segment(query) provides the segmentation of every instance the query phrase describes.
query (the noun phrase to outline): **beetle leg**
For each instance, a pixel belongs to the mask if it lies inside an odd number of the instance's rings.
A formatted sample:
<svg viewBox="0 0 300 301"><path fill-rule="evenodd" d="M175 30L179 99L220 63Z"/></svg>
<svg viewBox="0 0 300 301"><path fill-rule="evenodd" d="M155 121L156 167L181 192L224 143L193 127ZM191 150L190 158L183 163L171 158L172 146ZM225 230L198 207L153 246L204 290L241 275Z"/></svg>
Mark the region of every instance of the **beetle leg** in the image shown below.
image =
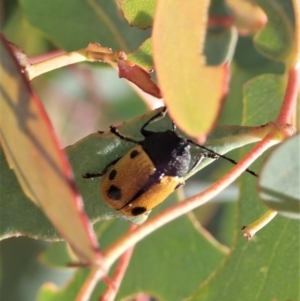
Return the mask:
<svg viewBox="0 0 300 301"><path fill-rule="evenodd" d="M82 178L87 179L92 179L96 177L100 177L105 174L101 173L85 173L87 174L83 174L82 177Z"/></svg>
<svg viewBox="0 0 300 301"><path fill-rule="evenodd" d="M135 140L129 137L127 137L121 134L117 128L115 126L111 125L110 128L110 132L112 133L121 139L126 141L129 142L135 143L138 144L141 142L136 140Z"/></svg>
<svg viewBox="0 0 300 301"><path fill-rule="evenodd" d="M205 157L204 153L203 153L199 155L197 159L194 163L193 165L188 172L189 173L195 169L202 161L206 156Z"/></svg>
<svg viewBox="0 0 300 301"><path fill-rule="evenodd" d="M143 125L140 131L143 136L146 137L154 133L153 131L149 131L145 129L148 125L156 121L161 119L165 116L167 112L167 108L165 107L164 106L163 110L152 117Z"/></svg>
<svg viewBox="0 0 300 301"><path fill-rule="evenodd" d="M101 172L97 173L87 173L81 176L85 179L89 179L97 177L101 177L102 176L106 173L109 168L110 167L120 160L122 158L120 157L116 159L108 164Z"/></svg>
<svg viewBox="0 0 300 301"><path fill-rule="evenodd" d="M204 158L218 159L220 157L216 154L208 153L201 153L196 160L193 165L188 172L189 173L195 169L197 168Z"/></svg>

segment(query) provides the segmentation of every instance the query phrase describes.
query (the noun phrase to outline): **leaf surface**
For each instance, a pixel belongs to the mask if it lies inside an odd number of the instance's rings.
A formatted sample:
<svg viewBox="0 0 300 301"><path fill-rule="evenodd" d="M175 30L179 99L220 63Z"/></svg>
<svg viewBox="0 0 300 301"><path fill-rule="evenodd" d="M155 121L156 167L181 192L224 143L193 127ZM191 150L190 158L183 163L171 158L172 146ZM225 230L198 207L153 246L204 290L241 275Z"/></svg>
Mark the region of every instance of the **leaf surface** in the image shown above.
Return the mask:
<svg viewBox="0 0 300 301"><path fill-rule="evenodd" d="M241 233L241 227L259 218L268 209L259 201L256 191L256 180L245 174L240 184L240 193L237 216L235 226L235 234L232 252L219 267L187 300L211 301L216 300L230 301L235 300L253 301L264 300L299 300L300 296L299 283L299 273L300 265L299 254L300 250L299 231L299 223L282 217L277 217L249 241L245 240ZM271 120L276 117L283 97L285 84L283 79L279 76L271 75L264 75L253 79L244 87L244 124L262 123L266 120ZM257 170L262 161L254 163L253 169ZM273 173L273 177L278 176Z"/></svg>
<svg viewBox="0 0 300 301"><path fill-rule="evenodd" d="M151 26L152 26L154 13L157 0L138 1L140 0L119 0L120 5L123 11L125 17L131 26L136 26L140 28L145 29Z"/></svg>
<svg viewBox="0 0 300 301"><path fill-rule="evenodd" d="M34 95L22 74L6 42L1 38L1 117L1 143L10 167L13 169L24 192L31 201L44 212L61 234L70 244L83 261L94 262L99 256L97 249L97 243L88 220L83 210L83 204L73 182L71 170L68 164L65 154L61 151L49 120L38 98ZM10 193L5 198L3 208L1 205L1 223L6 224L5 228L1 228L2 238L28 234L20 228L15 228L14 222L17 217L7 207L18 209L11 195L13 187L9 185L9 179L4 178L4 184L1 188L1 196L5 195L5 189L9 189ZM2 168L1 175L5 174L5 168ZM9 177L15 182L15 177ZM7 169L7 173L13 174ZM21 214L25 214L24 210Z"/></svg>
<svg viewBox="0 0 300 301"><path fill-rule="evenodd" d="M261 171L261 176L258 185L259 194L262 201L270 208L277 211L284 216L292 218L300 218L300 180L299 176L300 172L300 138L299 134L285 141L274 150L267 159Z"/></svg>
<svg viewBox="0 0 300 301"><path fill-rule="evenodd" d="M70 51L86 47L91 42L98 42L103 46L112 48L114 50L122 50L126 52L131 51L140 45L145 39L149 37L149 31L145 31L137 28L131 27L124 18L118 11L115 1L88 0L84 1L77 0L73 1L47 0L43 1L35 0L22 0L21 4L24 13L29 22L41 30L52 40L58 45L64 49Z"/></svg>
<svg viewBox="0 0 300 301"><path fill-rule="evenodd" d="M256 35L255 40L256 45L261 52L265 55L273 59L285 62L290 55L292 54L294 42L294 18L292 1L270 0L256 0L257 4L264 10L267 16L268 21L265 27Z"/></svg>
<svg viewBox="0 0 300 301"><path fill-rule="evenodd" d="M220 264L224 254L218 247L208 240L203 234L198 232L187 215L169 224L152 234L136 245L130 264L117 296L115 300L123 300L123 298L136 294L142 291L149 293L154 296L159 300L180 300L190 291L196 288L199 282L202 282L210 273L214 269ZM80 287L79 283L81 283L86 279L87 273L86 269L81 269L76 272L75 276L69 284L59 289L45 285L40 292L38 301L52 301L73 300ZM99 225L99 233L101 245L105 246L110 243L118 237L125 231L124 222L120 221L114 221L109 227ZM90 301L98 300L99 296L103 293L104 288L102 284L97 287ZM169 206L174 203L174 198L170 198L163 206Z"/></svg>
<svg viewBox="0 0 300 301"><path fill-rule="evenodd" d="M99 188L102 178L88 179L83 179L82 175L88 173L96 173L104 169L105 166L117 158L124 155L127 151L133 147L132 143L122 141L117 137L108 131L102 134L96 133L90 135L82 139L73 145L66 148L66 152L74 173L76 185L83 197L85 209L92 223L109 219L117 218L126 219L136 223L140 223L147 218L148 215L142 215L138 217L129 218L112 209L108 206L99 192ZM3 171L0 175L0 181L6 184L2 186L3 195L0 199L0 206L4 209L0 211L0 229L3 235L13 236L16 233L26 233L26 235L46 240L58 239L59 237L55 230L40 211L29 203L19 187L14 175L8 168L2 153L0 151L0 159L2 158ZM238 148L244 145L255 142L261 139L260 135L257 135L256 128L251 127L229 126L219 126L208 139L207 146L213 150L223 154L233 149ZM137 117L117 127L121 133L134 139L141 140L143 138L139 130L143 124L157 112L156 110L145 115ZM171 127L171 120L167 117L162 120L156 122L150 125L149 129L157 131L168 129ZM214 161L211 159L205 159L193 173L198 171ZM203 150L198 148L192 148L192 160L194 161ZM4 217L9 215L12 211L16 219L10 220ZM193 174L188 174L185 179L189 178ZM10 203L8 200L14 200Z"/></svg>
<svg viewBox="0 0 300 301"><path fill-rule="evenodd" d="M204 39L206 34L206 27L208 11L208 1L200 1L194 0L186 2L177 1L159 1L156 8L155 19L152 38L155 66L159 84L165 102L169 109L170 114L180 128L184 129L186 133L194 137L207 134L212 127L219 112L221 107L221 102L226 90L227 80L227 69L225 65L215 67L205 66L205 60L203 56Z"/></svg>

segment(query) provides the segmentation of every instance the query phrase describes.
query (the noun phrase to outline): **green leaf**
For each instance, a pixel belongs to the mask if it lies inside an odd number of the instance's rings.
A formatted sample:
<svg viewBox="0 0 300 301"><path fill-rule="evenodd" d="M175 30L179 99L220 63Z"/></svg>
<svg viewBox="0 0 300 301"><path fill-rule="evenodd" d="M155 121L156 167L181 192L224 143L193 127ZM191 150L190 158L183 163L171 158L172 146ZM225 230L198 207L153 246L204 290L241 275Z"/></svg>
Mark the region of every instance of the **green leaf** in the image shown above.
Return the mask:
<svg viewBox="0 0 300 301"><path fill-rule="evenodd" d="M169 224L154 233L136 245L128 270L118 293L116 300L122 300L127 297L142 291L147 292L163 300L181 300L190 291L197 287L198 283L203 281L220 263L225 254L215 245L206 238L202 233L197 231L189 218L185 216ZM87 272L85 269L79 269L70 283L60 291L56 291L44 285L37 300L43 301L58 300L74 300L76 294L86 278ZM100 230L101 234L100 241L101 245L106 246L118 237L125 231L124 222L120 221L115 221L104 231ZM96 288L90 301L97 300L103 291L103 285ZM175 201L170 198L163 206L169 206Z"/></svg>
<svg viewBox="0 0 300 301"><path fill-rule="evenodd" d="M38 257L39 261L50 267L55 268L66 269L70 269L70 263L79 262L74 256L72 251L66 242L61 241L59 242L53 242L47 249L40 253ZM103 222L99 223L94 227L97 237L101 238L101 247L103 248L114 241L115 238L124 233L129 224L124 227L124 221L121 222L122 227L114 227L114 223L119 221L113 220ZM106 232L111 230L112 228L116 228L118 232L116 233L109 232L111 236L107 236Z"/></svg>
<svg viewBox="0 0 300 301"><path fill-rule="evenodd" d="M99 188L102 178L88 179L83 179L82 175L88 173L96 173L104 169L111 162L127 153L134 145L130 142L124 142L114 135L109 131L99 134L92 134L84 138L66 149L71 164L75 175L76 184L84 199L85 203L85 209L92 222L114 218L128 219L134 222L138 222L137 217L129 218L110 208L105 202L99 192ZM216 128L212 135L208 137L207 146L213 150L222 154L234 149L253 142L259 141L261 137L259 134L261 128L252 127L230 126L221 126ZM128 121L117 127L122 134L133 139L140 141L144 138L140 132L142 125L158 112L161 108ZM162 131L171 128L171 121L168 116L156 122L149 125L149 129L156 131ZM205 159L192 174L188 174L185 178L186 179L212 162L212 159ZM191 150L193 163L202 151L204 150L194 147Z"/></svg>
<svg viewBox="0 0 300 301"><path fill-rule="evenodd" d="M265 204L272 209L277 211L282 215L291 218L300 218L300 183L299 179L300 169L300 155L299 151L300 143L300 136L299 134L285 141L277 147L273 151L266 160L260 174L260 179L258 184L259 194L264 204Z"/></svg>
<svg viewBox="0 0 300 301"><path fill-rule="evenodd" d="M72 263L77 261L75 257L73 256L71 251L66 242L56 242L51 245L47 250L42 252L39 256L38 259L43 263L48 266L52 267L67 268L68 264Z"/></svg>
<svg viewBox="0 0 300 301"><path fill-rule="evenodd" d="M210 23L207 29L206 37L205 39L204 54L206 58L206 64L210 66L214 65L215 66L222 64L226 62L231 62L233 55L235 51L237 39L237 31L235 27L229 25L232 18L232 14L231 10L229 10L227 5L222 1L211 1L209 9L209 21ZM227 20L228 24L225 24Z"/></svg>
<svg viewBox="0 0 300 301"><path fill-rule="evenodd" d="M227 257L223 263L207 281L200 285L199 289L186 300L212 301L217 300L228 301L279 300L299 300L300 296L299 285L300 278L299 273L300 266L299 253L300 249L299 232L299 224L294 221L277 217L248 242L241 233L242 226L259 218L266 210L259 200L256 194L256 180L246 174L242 179L235 229L235 234L232 252ZM260 76L248 82L244 90L244 123L260 124L275 117L281 105L284 84L280 76ZM262 160L254 164L253 168L257 169Z"/></svg>
<svg viewBox="0 0 300 301"><path fill-rule="evenodd" d="M151 26L152 26L153 18L154 13L156 4L157 1L155 0L139 1L141 0L118 0L125 17L131 26L136 26L140 28L145 29Z"/></svg>
<svg viewBox="0 0 300 301"><path fill-rule="evenodd" d="M211 301L213 300L232 301L242 300L246 301L261 300L299 300L300 296L299 291L299 253L300 249L298 231L298 223L280 218L276 218L276 220L264 230L257 234L259 237L248 242L241 236L235 243L235 248L223 265L219 268L214 276L209 281L202 285L199 291L192 297L187 300ZM247 198L249 202L254 200ZM243 185L248 185L245 181ZM256 188L252 184L251 188Z"/></svg>
<svg viewBox="0 0 300 301"><path fill-rule="evenodd" d="M6 238L14 236L24 235L38 239L43 239L56 240L60 238L60 235L41 210L36 206L25 196L13 171L9 167L3 152L2 147L0 150L0 164L1 168L0 179L1 184L0 189L1 196L0 199L0 234L2 238Z"/></svg>
<svg viewBox="0 0 300 301"><path fill-rule="evenodd" d="M268 19L268 23L264 28L255 38L255 42L257 47L262 53L271 58L277 60L286 62L289 56L292 52L294 43L294 18L293 5L291 0L284 1L280 0L256 0L256 3L264 10L267 15Z"/></svg>
<svg viewBox="0 0 300 301"><path fill-rule="evenodd" d="M145 39L149 37L149 31L146 31L131 27L118 11L115 1L88 0L84 1L77 0L73 1L47 0L43 1L35 0L21 0L21 4L24 14L29 22L41 30L56 44L68 51L75 50L86 47L91 42L97 42L106 47L127 52L132 50L139 46Z"/></svg>
<svg viewBox="0 0 300 301"><path fill-rule="evenodd" d="M251 124L257 124L258 119L262 125L263 124L275 119L278 113L280 108L277 104L283 99L285 88L285 81L284 77L276 75L267 74L256 77L245 84L243 92L244 92L244 125Z"/></svg>
<svg viewBox="0 0 300 301"><path fill-rule="evenodd" d="M152 49L152 43L150 38L149 38L141 45L135 50L133 52L129 53L127 57L128 59L129 60L134 62L149 72L154 69L153 68Z"/></svg>
<svg viewBox="0 0 300 301"><path fill-rule="evenodd" d="M235 50L237 39L237 33L235 28L221 28L212 28L208 30L206 40L204 51L206 58L206 64L212 66L212 65L216 66L222 64L226 62L230 62L233 54Z"/></svg>
<svg viewBox="0 0 300 301"><path fill-rule="evenodd" d="M129 220L136 223L140 223L147 218L147 214L137 217L130 218L123 215L109 207L100 195L99 188L102 178L88 179L83 179L82 175L88 173L95 173L100 171L111 162L117 158L124 155L128 150L132 148L132 143L122 141L117 137L108 131L102 134L96 133L90 135L82 139L73 145L66 148L67 155L75 176L75 182L78 189L83 197L85 211L89 217L92 223L114 218L119 218ZM0 200L0 207L3 208L0 212L0 230L8 236L15 235L15 233L25 233L29 236L46 240L58 239L58 235L55 230L49 223L41 212L29 203L23 193L20 189L13 173L9 170L2 153L2 171L0 174L0 179L1 183L5 183L1 189L2 193ZM247 144L255 142L261 139L256 127L223 126L219 126L208 139L207 146L219 153L224 153ZM121 133L134 139L140 140L143 138L139 130L144 123L158 111L154 111L147 114L135 118L125 123L118 127ZM165 118L154 123L149 126L150 130L159 131L164 130L171 127L171 120L166 116ZM192 147L192 160L194 161L203 150L195 147ZM205 159L193 173L200 170L213 161L212 159ZM12 211L14 215L14 219L9 218ZM186 179L192 175L188 174Z"/></svg>

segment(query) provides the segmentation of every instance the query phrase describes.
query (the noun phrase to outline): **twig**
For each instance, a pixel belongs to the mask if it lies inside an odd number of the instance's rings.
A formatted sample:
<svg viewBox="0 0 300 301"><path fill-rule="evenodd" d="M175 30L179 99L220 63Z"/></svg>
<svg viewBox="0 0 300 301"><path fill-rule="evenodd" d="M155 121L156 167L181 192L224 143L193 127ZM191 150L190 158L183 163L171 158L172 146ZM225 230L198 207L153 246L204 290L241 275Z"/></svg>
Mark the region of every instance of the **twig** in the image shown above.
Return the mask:
<svg viewBox="0 0 300 301"><path fill-rule="evenodd" d="M263 228L266 225L277 215L277 211L272 210L268 210L264 215L254 222L242 228L242 232L244 236L248 240L250 240L255 234L257 232Z"/></svg>
<svg viewBox="0 0 300 301"><path fill-rule="evenodd" d="M123 247L126 249L139 241L146 236L162 226L196 208L202 205L214 197L239 177L247 167L255 161L265 151L274 144L274 141L267 137L259 143L235 166L225 175L204 191L199 194L169 208L146 222L134 231L122 237L103 252L103 256L105 263L111 265L124 251Z"/></svg>
<svg viewBox="0 0 300 301"><path fill-rule="evenodd" d="M130 261L131 257L134 247L132 247L127 249L121 258L113 279L106 278L106 282L108 283L108 288L104 295L98 301L110 301L114 300L116 294L117 294L118 290L127 268ZM106 270L103 264L97 266L93 266L90 271L90 272L82 286L77 296L75 301L88 301L95 287L101 278L106 277ZM130 227L129 232L134 230L137 226L132 224Z"/></svg>
<svg viewBox="0 0 300 301"><path fill-rule="evenodd" d="M250 165L267 149L278 142L267 137L262 141L243 159L229 172L209 188L198 195L189 199L170 208L169 208L146 222L138 228L120 238L103 252L103 260L100 266L92 269L79 294L76 301L87 301L97 283L102 277L106 275L105 273L117 259L120 256L129 248L130 248L146 236L167 223L202 205L214 197L235 180ZM112 298L109 294L114 294L118 290L114 287L113 289L108 289L107 298ZM119 277L124 277L121 272ZM110 299L102 299L105 300L112 300Z"/></svg>
<svg viewBox="0 0 300 301"><path fill-rule="evenodd" d="M23 61L19 61L20 65L23 66L24 70L26 76L29 81L38 76L44 73L69 65L77 63L86 61L95 62L105 62L115 66L118 54L118 52L114 53L110 48L103 47L99 44L95 43L90 43L86 48L71 52L67 53L60 54L40 62L33 64L28 64L24 65Z"/></svg>
<svg viewBox="0 0 300 301"><path fill-rule="evenodd" d="M36 77L44 73L69 65L85 61L87 60L85 54L85 49L81 50L68 53L58 55L46 60L33 64L28 68L26 70L26 75L29 80L31 80Z"/></svg>
<svg viewBox="0 0 300 301"><path fill-rule="evenodd" d="M293 128L288 125L278 127L273 123L274 127L270 129L270 133L260 142L236 165L225 175L206 190L197 195L171 207L150 219L133 231L126 234L111 245L103 252L103 260L101 264L101 268L98 273L93 275L99 279L104 275L103 272L109 269L111 266L126 250L134 245L148 235L169 222L181 216L202 205L210 200L223 190L241 175L244 171L247 168L270 147L277 143L286 136L290 136L293 132ZM91 284L98 283L94 280ZM275 138L279 137L279 141Z"/></svg>
<svg viewBox="0 0 300 301"><path fill-rule="evenodd" d="M103 269L103 265L101 266L93 266L90 271L78 294L75 300L76 301L87 301L89 300L92 293L99 280L105 277L107 272Z"/></svg>
<svg viewBox="0 0 300 301"><path fill-rule="evenodd" d="M116 269L113 279L112 278L113 285L108 287L107 291L103 294L103 296L99 298L99 301L113 301L118 291L126 271L130 261L134 249L133 245L132 247L126 250L126 251L121 257L119 261L118 267ZM130 230L128 231L132 231L137 228L137 226L132 224L131 223Z"/></svg>
<svg viewBox="0 0 300 301"><path fill-rule="evenodd" d="M290 69L289 73L287 86L285 94L281 108L275 122L279 124L286 124L291 123L291 119L295 111L297 99L297 94L299 89L300 83L300 66L298 62L298 66L294 67L295 68Z"/></svg>

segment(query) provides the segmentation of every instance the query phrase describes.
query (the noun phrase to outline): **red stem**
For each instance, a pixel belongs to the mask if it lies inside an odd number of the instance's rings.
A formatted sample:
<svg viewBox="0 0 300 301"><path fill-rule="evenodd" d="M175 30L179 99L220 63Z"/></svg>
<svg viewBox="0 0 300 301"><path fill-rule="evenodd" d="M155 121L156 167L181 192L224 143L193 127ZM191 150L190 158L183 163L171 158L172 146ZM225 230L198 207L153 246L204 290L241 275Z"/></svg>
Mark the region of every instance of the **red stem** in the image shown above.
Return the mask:
<svg viewBox="0 0 300 301"><path fill-rule="evenodd" d="M134 246L130 247L132 248L127 249L125 253L122 255L120 259L114 275L111 281L113 285L110 285L107 290L99 299L99 301L113 301L118 291L126 271L130 261L133 252ZM137 226L132 224L130 226L130 230L128 231L132 231L137 228Z"/></svg>
<svg viewBox="0 0 300 301"><path fill-rule="evenodd" d="M295 67L289 70L288 81L286 90L282 105L279 113L276 120L276 123L287 124L287 123L291 123L291 119L295 111L297 99L297 94L299 89L300 81L300 71L299 67Z"/></svg>
<svg viewBox="0 0 300 301"><path fill-rule="evenodd" d="M160 213L149 220L130 233L128 233L109 246L103 253L104 260L106 269L128 248L132 246L149 234L153 232L160 227L207 202L214 197L235 180L241 173L270 147L276 143L268 136L259 143L236 165L225 175L216 182L210 187L196 196L190 198Z"/></svg>

